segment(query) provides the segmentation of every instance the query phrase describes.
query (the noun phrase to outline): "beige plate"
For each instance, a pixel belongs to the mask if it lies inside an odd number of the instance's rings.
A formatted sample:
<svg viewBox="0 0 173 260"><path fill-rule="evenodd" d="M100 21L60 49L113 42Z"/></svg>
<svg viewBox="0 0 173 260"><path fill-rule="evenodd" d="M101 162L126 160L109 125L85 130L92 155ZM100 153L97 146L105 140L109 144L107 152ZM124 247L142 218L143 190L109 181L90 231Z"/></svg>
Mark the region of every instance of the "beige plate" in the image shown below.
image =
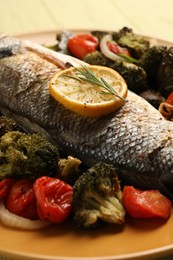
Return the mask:
<svg viewBox="0 0 173 260"><path fill-rule="evenodd" d="M0 255L12 259L19 259L62 260L82 259L89 260L93 259L97 260L120 259L148 259L152 257L165 255L173 253L173 213L169 220L165 223L159 220L137 220L129 218L124 226L108 226L96 231L77 231L71 222L64 225L57 226L53 225L50 227L43 230L30 232L10 229L0 225ZM50 43L55 42L56 31L33 34L21 35L18 38L25 39L30 39L39 43ZM167 44L169 44L164 41L152 39L152 42Z"/></svg>

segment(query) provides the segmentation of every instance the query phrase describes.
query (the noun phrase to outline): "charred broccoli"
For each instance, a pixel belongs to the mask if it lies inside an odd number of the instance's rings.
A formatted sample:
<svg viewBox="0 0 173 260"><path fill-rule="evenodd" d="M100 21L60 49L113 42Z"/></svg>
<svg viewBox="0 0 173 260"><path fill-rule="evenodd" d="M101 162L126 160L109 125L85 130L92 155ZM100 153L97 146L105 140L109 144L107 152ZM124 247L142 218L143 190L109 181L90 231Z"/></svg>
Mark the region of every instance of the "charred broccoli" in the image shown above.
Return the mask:
<svg viewBox="0 0 173 260"><path fill-rule="evenodd" d="M7 133L0 138L0 179L7 177L20 177L24 176L29 178L34 179L42 175L52 175L56 174L58 170L58 166L59 152L57 148L51 144L44 138L37 134L33 134L31 135L27 134L17 131L12 131Z"/></svg>
<svg viewBox="0 0 173 260"><path fill-rule="evenodd" d="M104 56L100 51L97 50L95 51L85 55L83 58L83 61L92 65L97 65L108 66L114 63L115 62L111 60Z"/></svg>
<svg viewBox="0 0 173 260"><path fill-rule="evenodd" d="M158 71L157 78L158 83L159 87L159 89L166 98L173 90L173 47L170 47L163 55Z"/></svg>
<svg viewBox="0 0 173 260"><path fill-rule="evenodd" d="M112 68L121 74L121 75L125 80L128 86L128 88L136 93L139 93L147 89L147 75L143 68L131 63L120 60L113 61L104 56L100 51L96 51L91 53L84 56L83 60L88 63L92 65L100 65L110 67Z"/></svg>
<svg viewBox="0 0 173 260"><path fill-rule="evenodd" d="M107 31L95 30L90 32L92 33L91 34L96 37L99 41L103 38L103 36L107 35L109 33Z"/></svg>
<svg viewBox="0 0 173 260"><path fill-rule="evenodd" d="M73 202L73 212L74 222L78 228L88 229L93 228L98 226L104 222L111 223L116 223L120 224L124 223L125 212L122 203L122 195L116 171L112 166L103 163L99 163L91 168L80 176L78 180L74 183Z"/></svg>
<svg viewBox="0 0 173 260"><path fill-rule="evenodd" d="M144 38L144 37L133 33L133 30L127 27L123 27L122 29L117 32L115 32L112 34L113 38L120 46L125 47L129 49L131 53L134 58L138 59L146 52L150 45L149 41Z"/></svg>
<svg viewBox="0 0 173 260"><path fill-rule="evenodd" d="M166 47L157 45L159 46L153 46L149 48L148 49L141 57L138 62L139 67L140 66L146 71L147 75L148 83L150 88L157 89L157 75L158 71L162 58L166 51Z"/></svg>
<svg viewBox="0 0 173 260"><path fill-rule="evenodd" d="M148 88L147 81L147 75L143 68L134 64L122 61L115 61L113 65L109 66L112 68L118 72L119 72L126 82L129 90L133 91L138 94L147 89Z"/></svg>
<svg viewBox="0 0 173 260"><path fill-rule="evenodd" d="M59 172L58 177L66 182L71 185L74 185L75 181L78 179L82 172L80 168L79 167L81 163L82 162L78 159L71 156L66 157L68 158L61 158L58 163L59 168Z"/></svg>
<svg viewBox="0 0 173 260"><path fill-rule="evenodd" d="M16 121L11 120L13 119L8 118L5 116L0 116L0 137L4 135L6 133L10 131L14 131L19 129L18 128L15 122Z"/></svg>

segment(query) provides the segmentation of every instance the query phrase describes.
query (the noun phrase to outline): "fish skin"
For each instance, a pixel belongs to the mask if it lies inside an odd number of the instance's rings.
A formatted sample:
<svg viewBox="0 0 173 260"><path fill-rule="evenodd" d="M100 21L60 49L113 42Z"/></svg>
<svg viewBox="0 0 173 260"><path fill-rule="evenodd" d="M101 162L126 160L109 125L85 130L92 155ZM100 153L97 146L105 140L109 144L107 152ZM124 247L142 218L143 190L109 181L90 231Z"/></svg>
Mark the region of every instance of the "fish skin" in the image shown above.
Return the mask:
<svg viewBox="0 0 173 260"><path fill-rule="evenodd" d="M118 168L118 176L126 183L140 188L151 189L158 189L173 200L173 123L165 120L159 112L146 101L142 98L130 91L128 92L127 101L123 107L110 115L98 118L90 118L81 116L65 108L50 96L48 88L51 77L63 67L68 66L68 62L75 66L79 66L82 62L69 56L56 53L43 47L28 41L23 41L0 35L0 112L13 118L26 130L30 132L39 132L53 142L66 152L80 159L89 166L91 166L100 161L113 164Z"/></svg>

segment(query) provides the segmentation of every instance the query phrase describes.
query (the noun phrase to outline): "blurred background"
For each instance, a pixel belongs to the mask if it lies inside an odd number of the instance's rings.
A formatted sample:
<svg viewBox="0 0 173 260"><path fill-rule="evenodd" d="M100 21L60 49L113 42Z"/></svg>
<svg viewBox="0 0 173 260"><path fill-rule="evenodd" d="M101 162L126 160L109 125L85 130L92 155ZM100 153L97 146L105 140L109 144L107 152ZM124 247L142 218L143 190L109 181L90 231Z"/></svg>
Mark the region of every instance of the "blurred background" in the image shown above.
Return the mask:
<svg viewBox="0 0 173 260"><path fill-rule="evenodd" d="M134 31L134 32L159 38L163 38L166 40L173 40L172 32L173 28L173 0L90 0L67 0L69 1L61 0L0 0L1 5L0 26L0 30L7 34L16 35L50 30L73 29L97 29L116 30L126 26L131 27Z"/></svg>

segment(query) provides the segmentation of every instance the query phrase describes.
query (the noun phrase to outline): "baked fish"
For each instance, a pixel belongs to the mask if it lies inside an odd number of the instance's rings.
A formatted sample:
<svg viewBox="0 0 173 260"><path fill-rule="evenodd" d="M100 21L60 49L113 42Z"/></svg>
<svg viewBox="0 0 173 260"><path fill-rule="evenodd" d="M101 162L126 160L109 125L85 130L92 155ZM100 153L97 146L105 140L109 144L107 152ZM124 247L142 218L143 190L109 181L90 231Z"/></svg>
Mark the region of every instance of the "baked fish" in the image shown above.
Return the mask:
<svg viewBox="0 0 173 260"><path fill-rule="evenodd" d="M50 96L48 87L51 77L60 70L65 68L70 65L77 66L82 62L72 57L57 53L29 41L22 41L0 34L0 112L15 119L19 125L29 132L38 132L56 144L59 148L67 153L77 157L87 165L91 166L100 161L113 164L117 167L120 180L140 188L149 189L158 189L173 200L173 123L165 120L157 110L141 97L129 91L125 105L116 112L104 117L96 118L90 118L81 116L65 108Z"/></svg>

